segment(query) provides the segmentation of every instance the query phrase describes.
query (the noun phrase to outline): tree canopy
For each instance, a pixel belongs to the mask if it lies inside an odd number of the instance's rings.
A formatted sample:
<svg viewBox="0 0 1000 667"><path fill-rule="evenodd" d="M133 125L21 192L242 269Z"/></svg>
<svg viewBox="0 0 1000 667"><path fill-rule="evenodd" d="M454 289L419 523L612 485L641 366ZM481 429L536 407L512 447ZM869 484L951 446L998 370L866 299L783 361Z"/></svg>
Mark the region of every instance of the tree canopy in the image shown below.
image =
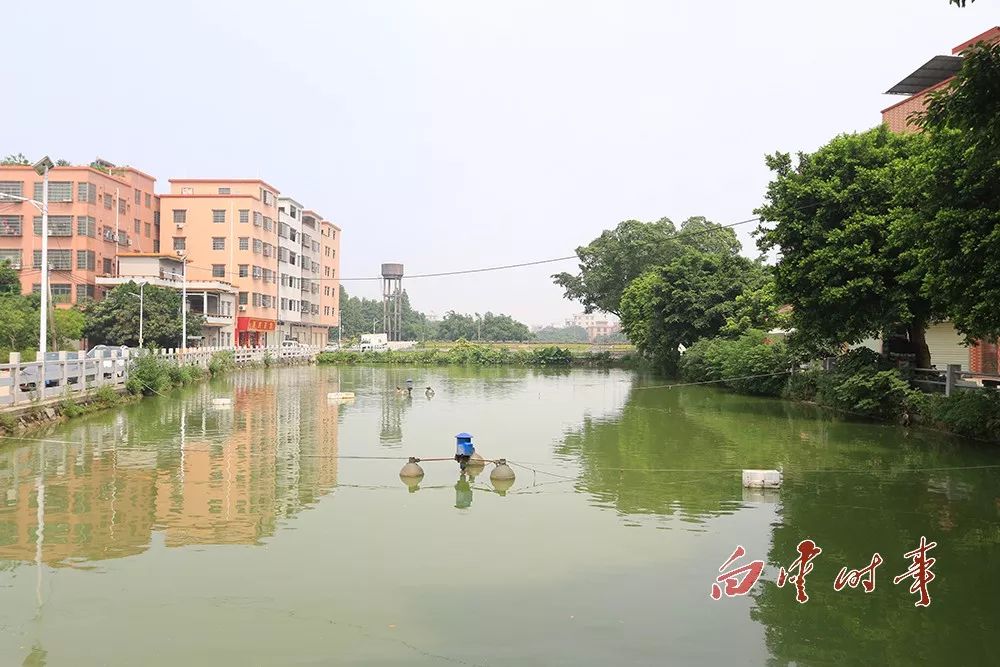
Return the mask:
<svg viewBox="0 0 1000 667"><path fill-rule="evenodd" d="M777 296L794 307L792 316L798 340L819 352L905 327L921 364L929 363L924 331L936 313L929 299L922 295L920 269L908 247L893 208L911 158L920 155L926 140L920 135L891 133L885 126L862 133L841 135L811 154L800 154L795 164L788 153L777 153L765 159L775 176L767 188L766 204L757 211L763 221L758 230L758 244L762 251L780 250L780 260L775 269Z"/></svg>
<svg viewBox="0 0 1000 667"><path fill-rule="evenodd" d="M579 260L579 274L561 273L552 276L555 283L563 288L565 297L582 303L586 312L601 311L621 315L621 296L630 283L654 267L667 264L686 248L693 248L701 251L735 254L739 252L740 244L733 231L715 224L702 217L692 217L685 221L679 229L666 217L652 223L630 220L622 221L612 230L606 230L597 238L576 250Z"/></svg>
<svg viewBox="0 0 1000 667"><path fill-rule="evenodd" d="M21 286L19 272L12 267L9 260L0 261L0 294L19 294L21 291Z"/></svg>
<svg viewBox="0 0 1000 667"><path fill-rule="evenodd" d="M563 343L585 343L589 340L587 332L583 327L577 326L567 326L565 327L544 327L534 332L535 340L540 342Z"/></svg>
<svg viewBox="0 0 1000 667"><path fill-rule="evenodd" d="M128 282L107 292L103 300L88 304L84 310L84 333L91 344L125 345L132 347L138 347L140 307L139 299L131 295L139 295L139 286L134 282ZM181 296L177 290L146 285L144 289L143 302L143 323L144 345L164 348L179 347L182 341L181 320L180 316ZM187 336L201 335L204 319L201 315L189 313L187 319Z"/></svg>

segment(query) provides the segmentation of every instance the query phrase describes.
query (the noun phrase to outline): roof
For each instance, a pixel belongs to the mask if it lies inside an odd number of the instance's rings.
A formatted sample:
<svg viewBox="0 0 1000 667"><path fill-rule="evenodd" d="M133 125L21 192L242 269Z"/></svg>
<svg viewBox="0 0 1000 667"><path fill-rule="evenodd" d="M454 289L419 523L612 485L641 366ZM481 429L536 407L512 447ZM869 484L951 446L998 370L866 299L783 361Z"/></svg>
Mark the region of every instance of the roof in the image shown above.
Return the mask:
<svg viewBox="0 0 1000 667"><path fill-rule="evenodd" d="M178 262L182 262L182 257L175 254L165 253L155 253L131 252L129 253L123 253L116 255L120 259L126 259L130 257L159 258L165 258L174 260Z"/></svg>
<svg viewBox="0 0 1000 667"><path fill-rule="evenodd" d="M956 55L959 54L969 47L978 42L983 41L991 42L993 41L1000 40L1000 26L991 28L988 30L955 47L951 52Z"/></svg>
<svg viewBox="0 0 1000 667"><path fill-rule="evenodd" d="M911 95L941 83L954 76L961 69L962 58L958 56L948 56L940 55L934 57L887 91L886 94Z"/></svg>
<svg viewBox="0 0 1000 667"><path fill-rule="evenodd" d="M245 179L223 178L216 179L210 178L174 178L167 181L173 183L219 183L223 184L228 183L258 183L264 185L276 194L280 194L280 191L272 185L260 179Z"/></svg>

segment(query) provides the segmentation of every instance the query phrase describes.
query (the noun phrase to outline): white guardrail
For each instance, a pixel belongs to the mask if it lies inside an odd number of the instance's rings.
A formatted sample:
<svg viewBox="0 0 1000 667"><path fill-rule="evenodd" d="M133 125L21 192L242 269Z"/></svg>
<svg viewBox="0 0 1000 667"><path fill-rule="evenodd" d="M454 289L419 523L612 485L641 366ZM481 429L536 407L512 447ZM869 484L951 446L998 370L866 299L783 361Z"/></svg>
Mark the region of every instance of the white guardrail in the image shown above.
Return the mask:
<svg viewBox="0 0 1000 667"><path fill-rule="evenodd" d="M22 362L19 353L11 351L9 363L0 364L0 409L13 407L49 399L72 397L106 386L123 389L128 379L130 362L138 356L154 355L182 365L196 365L206 369L215 353L225 351L232 352L237 366L262 363L268 357L274 360L314 360L320 349L306 346L283 346L279 347L207 347L183 349L144 350L130 349L109 349L96 351L89 357L86 352L47 352L42 361Z"/></svg>

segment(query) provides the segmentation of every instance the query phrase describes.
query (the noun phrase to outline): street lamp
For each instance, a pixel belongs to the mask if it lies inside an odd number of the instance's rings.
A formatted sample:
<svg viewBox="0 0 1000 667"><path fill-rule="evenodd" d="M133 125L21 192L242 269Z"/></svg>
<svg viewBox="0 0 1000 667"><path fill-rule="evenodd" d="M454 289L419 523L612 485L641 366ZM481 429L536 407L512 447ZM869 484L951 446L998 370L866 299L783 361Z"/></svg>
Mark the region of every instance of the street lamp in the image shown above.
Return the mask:
<svg viewBox="0 0 1000 667"><path fill-rule="evenodd" d="M140 313L138 344L141 350L143 347L143 328L144 306L144 287L147 281L144 280L136 282L140 289L139 294L129 292L128 294L139 299Z"/></svg>
<svg viewBox="0 0 1000 667"><path fill-rule="evenodd" d="M181 306L182 316L182 350L187 350L187 285L186 272L187 258L185 252L178 251L177 253L182 262L182 302Z"/></svg>
<svg viewBox="0 0 1000 667"><path fill-rule="evenodd" d="M32 166L34 170L43 177L43 194L41 211L42 215L41 242L41 268L42 272L41 285L39 349L43 359L46 348L48 296L49 284L48 245L48 189L49 181L48 177L49 171L55 166L47 155Z"/></svg>

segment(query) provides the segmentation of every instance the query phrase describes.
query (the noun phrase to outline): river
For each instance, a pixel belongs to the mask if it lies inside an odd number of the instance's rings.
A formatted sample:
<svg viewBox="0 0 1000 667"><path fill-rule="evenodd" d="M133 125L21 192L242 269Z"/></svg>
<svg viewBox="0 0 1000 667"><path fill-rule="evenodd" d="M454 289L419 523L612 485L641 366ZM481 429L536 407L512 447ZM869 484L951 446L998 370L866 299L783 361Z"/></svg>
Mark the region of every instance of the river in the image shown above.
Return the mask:
<svg viewBox="0 0 1000 667"><path fill-rule="evenodd" d="M805 405L735 395L704 387L662 388L663 381L625 371L430 368L310 367L247 371L56 427L30 440L5 440L0 448L0 665L458 665L995 664L1000 601L1000 453L930 432L839 419ZM515 485L501 493L491 487L488 468L464 488L454 462L424 462L426 475L414 491L399 481L400 456L448 457L459 431L471 432L482 455L517 462ZM711 599L712 584L738 544L747 552L729 570L760 559L767 565L748 595ZM916 607L910 579L894 584L922 536L935 543L930 607ZM779 566L791 567L805 538L822 548L804 582L809 602L797 603L795 585L776 586ZM882 556L873 591L832 585L840 569L866 567L876 551ZM785 479L779 492L744 491L739 469L780 467ZM329 404L327 393L355 391L354 402ZM411 399L394 391L409 377L417 384ZM212 407L219 397L232 398L231 408Z"/></svg>

